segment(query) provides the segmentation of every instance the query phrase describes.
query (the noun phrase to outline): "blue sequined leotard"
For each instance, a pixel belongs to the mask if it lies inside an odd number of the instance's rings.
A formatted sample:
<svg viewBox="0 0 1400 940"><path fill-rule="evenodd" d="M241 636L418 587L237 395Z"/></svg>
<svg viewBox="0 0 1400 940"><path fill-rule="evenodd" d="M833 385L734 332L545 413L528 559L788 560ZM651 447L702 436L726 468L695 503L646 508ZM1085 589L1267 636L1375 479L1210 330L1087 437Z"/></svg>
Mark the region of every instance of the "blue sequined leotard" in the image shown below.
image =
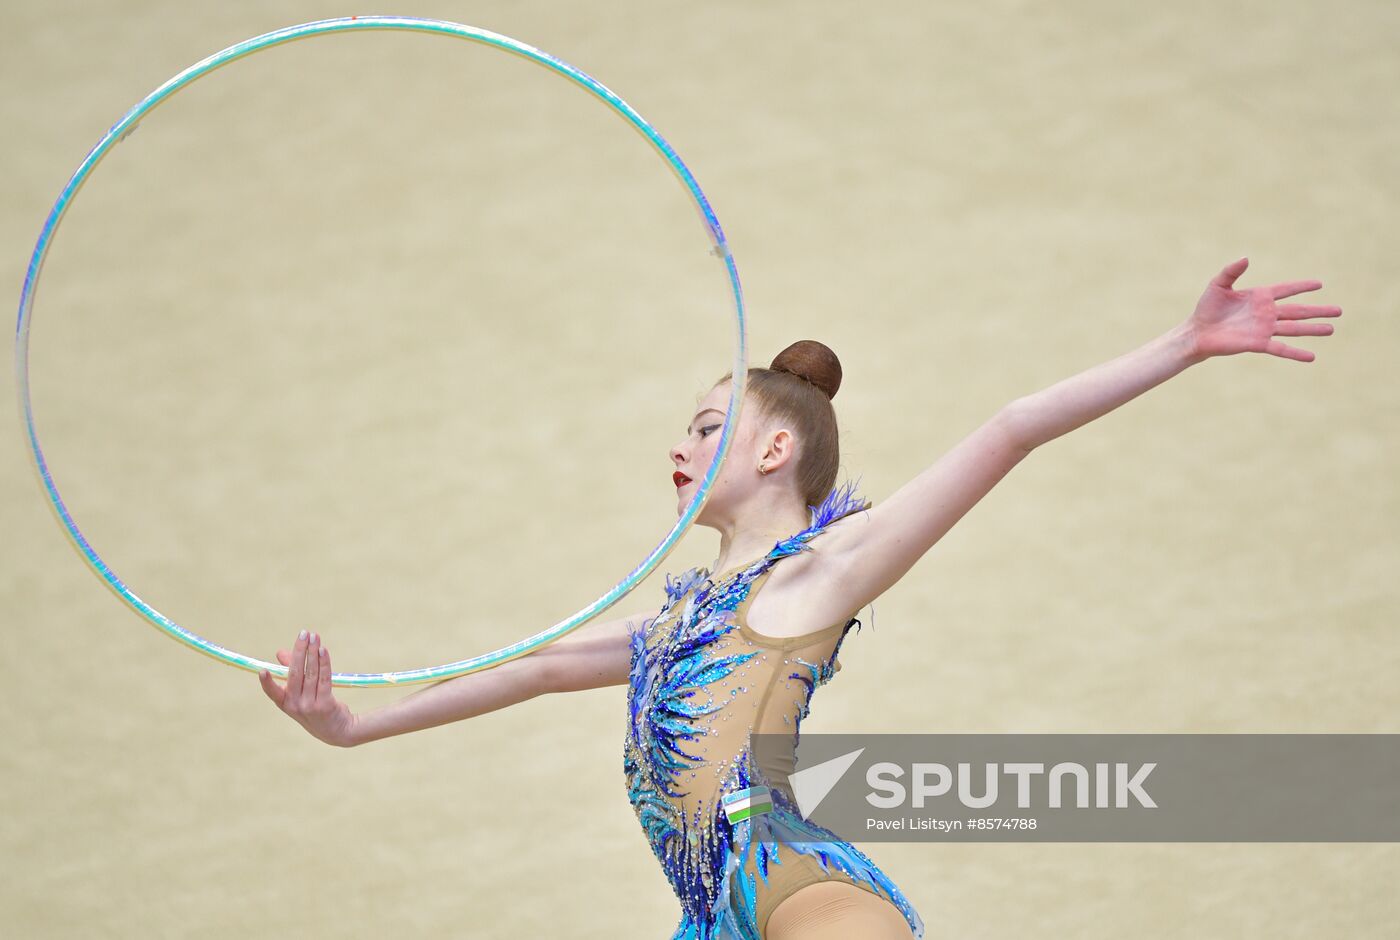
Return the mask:
<svg viewBox="0 0 1400 940"><path fill-rule="evenodd" d="M631 633L628 727L624 745L624 769L630 801L682 907L682 918L670 940L760 940L773 908L796 890L819 881L842 880L890 900L904 916L914 937L923 937L923 923L902 893L864 853L803 817L784 786L791 767L759 767L750 752L750 732L792 734L794 743L814 690L841 669L836 657L848 628L859 623L853 615L819 631L785 639L754 633L745 616L758 588L779 560L809 549L808 543L835 520L870 506L848 486L835 488L814 512L810 527L778 542L766 557L714 577L703 567L666 580L667 601L659 613ZM773 809L730 822L721 798L768 784Z"/></svg>

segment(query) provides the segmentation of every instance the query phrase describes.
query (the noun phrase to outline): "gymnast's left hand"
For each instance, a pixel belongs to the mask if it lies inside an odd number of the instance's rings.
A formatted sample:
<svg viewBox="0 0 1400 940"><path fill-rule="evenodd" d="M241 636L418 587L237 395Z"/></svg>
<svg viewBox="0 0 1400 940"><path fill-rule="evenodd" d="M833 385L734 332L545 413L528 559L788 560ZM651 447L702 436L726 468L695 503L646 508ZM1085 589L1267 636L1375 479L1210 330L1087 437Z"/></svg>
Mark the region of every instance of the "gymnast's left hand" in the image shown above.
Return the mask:
<svg viewBox="0 0 1400 940"><path fill-rule="evenodd" d="M1235 282L1248 266L1248 258L1241 258L1223 268L1209 283L1187 325L1192 341L1193 358L1202 359L1253 351L1305 362L1312 362L1316 355L1310 351L1290 346L1276 340L1275 336L1330 336L1334 330L1331 324L1302 322L1310 318L1341 316L1341 308L1333 305L1275 304L1275 300L1321 288L1323 283L1316 280L1294 281L1259 287L1235 289Z"/></svg>
<svg viewBox="0 0 1400 940"><path fill-rule="evenodd" d="M276 656L279 662L289 668L285 686L280 686L266 669L260 670L259 675L263 690L282 711L294 719L316 738L334 746L350 747L355 745L356 718L347 704L336 700L333 692L331 663L328 650L321 644L319 635L302 630L290 651L278 649Z"/></svg>

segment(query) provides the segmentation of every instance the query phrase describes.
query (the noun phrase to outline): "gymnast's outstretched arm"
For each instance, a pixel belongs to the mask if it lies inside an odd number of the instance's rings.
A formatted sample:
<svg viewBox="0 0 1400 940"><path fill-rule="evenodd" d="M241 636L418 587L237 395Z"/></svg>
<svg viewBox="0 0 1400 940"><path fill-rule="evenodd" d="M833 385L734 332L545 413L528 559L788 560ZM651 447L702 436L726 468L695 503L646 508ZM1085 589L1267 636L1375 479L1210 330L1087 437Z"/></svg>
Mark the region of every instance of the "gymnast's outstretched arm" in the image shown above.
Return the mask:
<svg viewBox="0 0 1400 940"><path fill-rule="evenodd" d="M489 669L444 680L376 709L357 715L333 695L331 659L318 634L302 632L290 650L277 650L277 660L290 668L285 685L280 685L266 669L259 672L261 686L276 705L318 739L335 746L349 747L484 714L551 692L574 691L627 683L630 661L630 626L640 626L648 614L642 613L623 618L586 624L560 640Z"/></svg>
<svg viewBox="0 0 1400 940"><path fill-rule="evenodd" d="M889 588L1007 473L1035 448L1099 417L1207 358L1257 352L1302 362L1312 362L1315 354L1283 344L1275 336L1326 336L1334 331L1330 324L1301 322L1311 317L1340 317L1340 306L1274 303L1278 299L1322 287L1320 280L1297 281L1237 290L1233 284L1249 263L1243 257L1228 265L1210 280L1191 317L1137 349L1008 404L926 470L868 511L843 518L833 525L824 548L826 602L834 609L860 609Z"/></svg>

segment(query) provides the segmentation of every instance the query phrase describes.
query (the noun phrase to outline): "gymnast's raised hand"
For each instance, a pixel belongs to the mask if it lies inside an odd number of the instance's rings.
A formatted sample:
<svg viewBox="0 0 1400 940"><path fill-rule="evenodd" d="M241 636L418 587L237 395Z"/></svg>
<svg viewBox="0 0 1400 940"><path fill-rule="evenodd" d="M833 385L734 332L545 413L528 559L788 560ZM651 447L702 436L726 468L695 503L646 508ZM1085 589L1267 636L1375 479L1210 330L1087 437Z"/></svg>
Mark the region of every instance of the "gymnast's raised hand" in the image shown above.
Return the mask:
<svg viewBox="0 0 1400 940"><path fill-rule="evenodd" d="M1188 323L1192 334L1197 354L1201 359L1253 351L1305 362L1314 361L1315 353L1280 343L1274 336L1330 336L1334 330L1330 324L1297 322L1308 318L1341 316L1341 307L1333 305L1275 304L1275 300L1322 288L1322 282L1315 280L1295 281L1240 290L1234 288L1235 280L1248 268L1248 258L1241 258L1223 268L1209 283Z"/></svg>
<svg viewBox="0 0 1400 940"><path fill-rule="evenodd" d="M276 656L279 662L289 668L285 686L280 686L266 669L260 671L259 676L264 691L280 709L298 722L313 736L331 745L343 747L352 746L356 720L348 705L335 699L332 684L332 671L328 650L321 644L319 635L302 630L290 651L278 649Z"/></svg>

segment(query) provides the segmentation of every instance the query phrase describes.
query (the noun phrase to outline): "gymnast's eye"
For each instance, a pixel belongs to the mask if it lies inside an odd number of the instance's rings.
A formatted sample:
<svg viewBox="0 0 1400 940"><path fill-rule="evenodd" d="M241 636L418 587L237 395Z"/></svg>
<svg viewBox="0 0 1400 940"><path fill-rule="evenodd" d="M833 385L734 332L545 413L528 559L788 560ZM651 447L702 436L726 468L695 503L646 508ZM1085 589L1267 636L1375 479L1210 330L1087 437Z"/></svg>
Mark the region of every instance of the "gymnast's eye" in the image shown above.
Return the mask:
<svg viewBox="0 0 1400 940"><path fill-rule="evenodd" d="M721 425L711 425L705 427L701 429L701 436L703 437L707 436L712 431L721 427Z"/></svg>

